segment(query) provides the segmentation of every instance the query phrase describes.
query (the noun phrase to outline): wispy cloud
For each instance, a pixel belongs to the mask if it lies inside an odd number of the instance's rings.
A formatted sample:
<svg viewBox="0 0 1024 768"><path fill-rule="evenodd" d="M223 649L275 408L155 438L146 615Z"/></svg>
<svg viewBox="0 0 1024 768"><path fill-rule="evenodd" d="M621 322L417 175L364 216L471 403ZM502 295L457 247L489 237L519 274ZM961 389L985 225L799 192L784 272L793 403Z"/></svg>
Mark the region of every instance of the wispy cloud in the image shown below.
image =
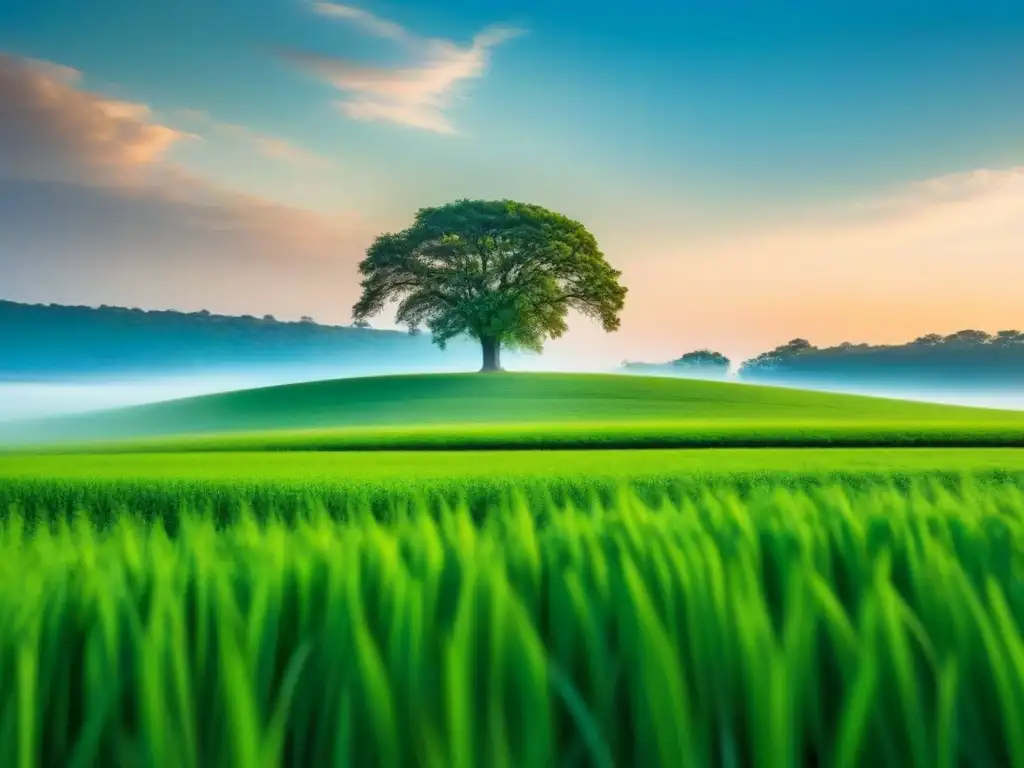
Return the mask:
<svg viewBox="0 0 1024 768"><path fill-rule="evenodd" d="M264 156L274 159L281 160L293 165L310 169L324 169L332 167L333 163L328 159L297 146L281 138L256 134L251 136L253 143Z"/></svg>
<svg viewBox="0 0 1024 768"><path fill-rule="evenodd" d="M358 26L368 33L380 37L406 43L415 43L417 39L398 23L380 18L371 13L360 8L327 2L316 1L312 3L313 11L319 15L341 19L349 21Z"/></svg>
<svg viewBox="0 0 1024 768"><path fill-rule="evenodd" d="M949 332L968 327L992 330L1020 326L1019 287L1024 281L1024 167L986 168L932 177L889 189L859 201L809 210L790 220L731 230L710 238L690 239L675 234L661 245L624 243L619 248L657 253L626 264L626 278L633 293L646 297L628 309L624 324L629 338L663 339L681 327L701 327L742 341L745 355L801 335L823 345L847 340L898 343L928 332ZM686 302L663 286L686 284Z"/></svg>
<svg viewBox="0 0 1024 768"><path fill-rule="evenodd" d="M254 150L265 157L285 163L304 170L322 170L331 168L335 165L330 159L299 146L283 138L258 132L242 125L218 121L205 111L192 109L182 109L175 112L178 118L195 126L200 126L228 137L243 141Z"/></svg>
<svg viewBox="0 0 1024 768"><path fill-rule="evenodd" d="M33 70L48 79L67 85L76 85L81 81L82 73L77 69L47 61L35 59L21 59L19 64ZM8 57L7 67L14 60Z"/></svg>
<svg viewBox="0 0 1024 768"><path fill-rule="evenodd" d="M321 280L325 287L347 279L357 289L350 277L366 234L352 217L324 215L235 190L208 176L186 170L171 160L172 149L193 134L165 125L146 104L113 100L80 87L81 73L63 65L30 61L0 53L0 269L8 295L32 295L42 283L49 287L63 280L71 294L80 289L84 301L133 274L134 284L124 289L148 291L156 304L173 302L171 285L179 292L208 287L211 296L242 275L249 280L257 264L269 286L300 264L312 271L294 281L296 297ZM286 142L230 126L267 154L305 163L315 160ZM202 113L192 112L192 120L207 120Z"/></svg>
<svg viewBox="0 0 1024 768"><path fill-rule="evenodd" d="M1013 233L1012 246L1018 248L1024 245L1024 166L1001 168L981 168L914 181L868 199L830 210L826 215L796 224L784 235L795 240L825 236L853 243L882 243L889 247L897 247L921 240L932 240L949 244L955 239L974 240L994 231ZM921 251L907 250L906 262L917 262L921 257Z"/></svg>
<svg viewBox="0 0 1024 768"><path fill-rule="evenodd" d="M408 65L390 68L366 66L352 61L298 51L287 51L283 55L348 95L349 99L339 102L340 110L350 118L365 121L384 121L444 134L458 133L445 112L452 104L458 85L464 81L481 77L486 70L491 51L499 45L521 34L521 30L506 26L488 27L476 35L468 46L461 46L449 40L421 37L392 21L380 18L360 8L326 2L314 2L311 9L319 15L351 23L368 34L400 44L411 61Z"/></svg>

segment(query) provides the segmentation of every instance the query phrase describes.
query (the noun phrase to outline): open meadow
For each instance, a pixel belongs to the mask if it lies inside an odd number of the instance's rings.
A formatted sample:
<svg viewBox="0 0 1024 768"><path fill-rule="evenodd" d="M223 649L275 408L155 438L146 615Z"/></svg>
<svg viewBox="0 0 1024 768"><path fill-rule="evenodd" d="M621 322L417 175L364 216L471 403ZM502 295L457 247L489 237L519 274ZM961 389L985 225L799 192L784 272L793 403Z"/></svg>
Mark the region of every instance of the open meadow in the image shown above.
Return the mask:
<svg viewBox="0 0 1024 768"><path fill-rule="evenodd" d="M654 378L502 375L354 379L218 395L35 424L0 456L0 764L91 766L901 766L1024 766L1024 414L770 388Z"/></svg>
<svg viewBox="0 0 1024 768"><path fill-rule="evenodd" d="M0 768L1024 768L1024 0L697 1L239 0L0 0Z"/></svg>

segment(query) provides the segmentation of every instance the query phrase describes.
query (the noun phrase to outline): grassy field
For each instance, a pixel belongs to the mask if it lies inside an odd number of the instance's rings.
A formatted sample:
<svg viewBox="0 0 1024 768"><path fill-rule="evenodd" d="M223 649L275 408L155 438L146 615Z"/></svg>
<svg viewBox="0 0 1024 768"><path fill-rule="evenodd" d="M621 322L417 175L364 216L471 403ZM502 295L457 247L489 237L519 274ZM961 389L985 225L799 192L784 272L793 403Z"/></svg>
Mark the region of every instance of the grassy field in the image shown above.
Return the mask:
<svg viewBox="0 0 1024 768"><path fill-rule="evenodd" d="M262 513L294 513L315 501L337 514L353 505L368 504L380 512L415 501L470 500L476 514L485 515L498 500L517 489L541 504L553 495L586 503L593 494L607 498L626 486L650 501L666 494L695 494L716 486L737 489L803 489L840 482L850 487L898 486L905 488L922 481L960 482L965 477L981 481L1024 485L1024 450L1020 449L745 449L618 451L531 451L327 453L322 452L122 454L0 456L0 509L19 504L29 515L38 509L65 515L83 508L113 520L121 509L140 510L169 520L181 506L211 507L223 516L243 504Z"/></svg>
<svg viewBox="0 0 1024 768"><path fill-rule="evenodd" d="M210 766L661 766L1024 767L1024 446L1024 414L705 382L622 377L505 375L396 377L289 386L192 399L34 425L31 434L62 443L33 453L0 453L0 766Z"/></svg>
<svg viewBox="0 0 1024 768"><path fill-rule="evenodd" d="M623 481L642 476L690 476L702 480L716 475L800 473L849 474L936 471L971 473L994 469L1024 471L1024 449L797 449L739 449L608 451L354 452L174 453L0 455L0 480L19 477L97 479L151 478L160 480L185 479L285 482L299 481L330 482L346 488L361 483L388 484L403 481L413 485L423 481L449 480L457 481L507 478L511 480L569 478Z"/></svg>
<svg viewBox="0 0 1024 768"><path fill-rule="evenodd" d="M750 421L627 422L576 422L535 424L458 425L394 427L361 427L336 429L259 431L63 442L34 448L35 452L116 453L338 451L440 451L635 450L697 448L731 448L940 447L959 448L1024 447L1024 426L987 420L980 423L968 420L937 422L872 422L848 420L827 422L791 421ZM26 448L8 448L8 452L24 453Z"/></svg>
<svg viewBox="0 0 1024 768"><path fill-rule="evenodd" d="M234 392L0 428L0 441L108 442L113 450L433 449L677 447L731 445L1024 445L1024 412L1010 412L716 382L608 375L516 374L489 376L445 374L337 380Z"/></svg>
<svg viewBox="0 0 1024 768"><path fill-rule="evenodd" d="M436 515L396 514L384 526L363 515L339 521L321 512L287 522L243 517L219 529L198 510L187 511L172 536L142 509L101 530L83 516L40 527L12 512L0 527L0 764L7 766L455 766L881 766L930 768L1024 766L1024 636L1024 493L1015 485L856 489L830 484L803 491L764 490L743 500L724 486L683 502L646 505L624 493L608 504L562 508L509 501L480 523L462 505Z"/></svg>

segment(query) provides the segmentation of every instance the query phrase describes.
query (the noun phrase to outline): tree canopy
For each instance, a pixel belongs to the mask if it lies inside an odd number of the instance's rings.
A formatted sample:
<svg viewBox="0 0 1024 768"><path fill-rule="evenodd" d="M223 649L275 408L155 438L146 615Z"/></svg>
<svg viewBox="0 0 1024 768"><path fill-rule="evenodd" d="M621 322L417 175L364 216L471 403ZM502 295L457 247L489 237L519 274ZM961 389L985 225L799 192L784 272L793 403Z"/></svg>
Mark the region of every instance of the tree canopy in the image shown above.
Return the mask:
<svg viewBox="0 0 1024 768"><path fill-rule="evenodd" d="M420 209L410 227L398 233L380 235L370 247L359 267L363 294L352 310L357 323L381 312L389 303L398 302L396 321L414 330L425 326L441 349L455 337L468 336L482 343L483 370L499 370L501 348L541 351L545 339L561 337L566 331L569 310L598 321L606 332L617 331L627 290L619 282L620 273L608 264L593 235L580 223L538 206L508 200L486 201L461 200L444 206Z"/></svg>

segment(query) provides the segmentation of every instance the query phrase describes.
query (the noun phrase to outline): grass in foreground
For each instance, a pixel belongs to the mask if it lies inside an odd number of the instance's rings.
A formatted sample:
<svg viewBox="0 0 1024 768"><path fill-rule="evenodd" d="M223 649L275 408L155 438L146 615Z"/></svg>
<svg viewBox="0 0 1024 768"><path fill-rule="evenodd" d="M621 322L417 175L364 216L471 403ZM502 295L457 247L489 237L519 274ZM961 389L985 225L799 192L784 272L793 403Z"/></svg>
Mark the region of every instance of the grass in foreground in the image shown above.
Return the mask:
<svg viewBox="0 0 1024 768"><path fill-rule="evenodd" d="M3 424L0 435L7 443L120 441L165 449L372 449L599 447L669 447L735 445L924 445L1024 445L1024 412L1009 412L719 382L608 375L557 374L443 375L357 378L254 389L25 424Z"/></svg>
<svg viewBox="0 0 1024 768"><path fill-rule="evenodd" d="M1024 693L1024 494L1017 485L852 489L834 484L804 491L766 490L739 495L720 485L674 503L644 504L624 493L602 506L556 508L508 499L477 525L464 507L433 515L395 510L387 526L356 509L344 523L316 511L288 522L241 518L224 529L188 510L175 534L126 510L114 526L100 530L85 515L34 528L14 512L0 528L0 764L20 768L38 765L255 766L748 766L1023 766Z"/></svg>

